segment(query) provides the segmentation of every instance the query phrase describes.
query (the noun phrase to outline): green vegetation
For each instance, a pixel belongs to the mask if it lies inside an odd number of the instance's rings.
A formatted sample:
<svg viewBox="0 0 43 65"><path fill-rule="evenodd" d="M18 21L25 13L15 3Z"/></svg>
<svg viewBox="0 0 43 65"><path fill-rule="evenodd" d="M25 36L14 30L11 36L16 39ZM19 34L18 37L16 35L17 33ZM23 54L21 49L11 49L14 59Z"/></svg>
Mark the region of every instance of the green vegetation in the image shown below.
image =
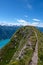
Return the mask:
<svg viewBox="0 0 43 65"><path fill-rule="evenodd" d="M37 32L38 38L38 64L36 65L43 65L43 33L42 33L38 30L37 29L35 30L35 27L34 30Z"/></svg>
<svg viewBox="0 0 43 65"><path fill-rule="evenodd" d="M39 31L38 38L39 36L39 41L38 52L38 57L39 57L38 61L38 65L43 65L43 34L40 32Z"/></svg>
<svg viewBox="0 0 43 65"><path fill-rule="evenodd" d="M4 47L0 50L0 65L29 65L30 62L32 58L33 52L34 52L37 40L37 39L34 32L35 30L38 36L38 65L43 65L43 35L40 31L39 33L39 29L38 31L35 27L29 26L25 26L21 28L16 31L15 34L14 33L9 43Z"/></svg>

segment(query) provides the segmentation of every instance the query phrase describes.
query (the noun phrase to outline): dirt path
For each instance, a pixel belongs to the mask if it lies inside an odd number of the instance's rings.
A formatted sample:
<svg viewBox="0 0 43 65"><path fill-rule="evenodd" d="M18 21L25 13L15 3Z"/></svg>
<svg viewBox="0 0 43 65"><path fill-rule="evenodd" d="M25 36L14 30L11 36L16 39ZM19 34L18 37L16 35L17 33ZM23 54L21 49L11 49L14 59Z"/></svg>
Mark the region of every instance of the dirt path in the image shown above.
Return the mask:
<svg viewBox="0 0 43 65"><path fill-rule="evenodd" d="M26 43L23 48L21 50L18 57L22 57L23 53L24 55L24 50L26 47Z"/></svg>
<svg viewBox="0 0 43 65"><path fill-rule="evenodd" d="M31 60L30 65L37 65L38 59L38 39L37 34L34 30L37 40L34 53L33 52L32 62Z"/></svg>

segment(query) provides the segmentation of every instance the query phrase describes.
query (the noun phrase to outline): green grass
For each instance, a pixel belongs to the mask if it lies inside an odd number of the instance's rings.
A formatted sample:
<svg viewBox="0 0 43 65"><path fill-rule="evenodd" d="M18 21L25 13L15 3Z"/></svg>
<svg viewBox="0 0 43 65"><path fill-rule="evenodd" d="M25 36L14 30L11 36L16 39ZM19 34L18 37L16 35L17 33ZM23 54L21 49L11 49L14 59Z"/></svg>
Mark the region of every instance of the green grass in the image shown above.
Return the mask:
<svg viewBox="0 0 43 65"><path fill-rule="evenodd" d="M36 65L43 65L43 33L41 33L37 28L36 30L38 37L38 64ZM34 30L35 30L35 29L34 28Z"/></svg>
<svg viewBox="0 0 43 65"><path fill-rule="evenodd" d="M20 43L20 48L18 48L17 53L16 53L17 55L15 57L12 58L13 61L11 62L8 65L28 65L31 60L34 50L36 44L36 37L33 30L31 30L31 28L28 27L26 27L27 30L24 31L27 32L26 37L22 39L21 43ZM30 41L33 42L31 43L32 44L32 49L30 49L30 47L27 48L24 50L26 52L23 56L23 58L20 58L19 60L16 60L18 54L18 51L20 51L23 47L28 42L28 39L27 36L28 36L28 33L31 33L30 31L32 31L32 33L29 38L30 38ZM27 31L28 30L28 32ZM28 28L29 28L29 29ZM34 48L33 48L34 47Z"/></svg>
<svg viewBox="0 0 43 65"><path fill-rule="evenodd" d="M38 61L38 65L43 65L43 36L40 32L39 38L39 42L38 51L38 57L39 57Z"/></svg>
<svg viewBox="0 0 43 65"><path fill-rule="evenodd" d="M1 57L2 61L0 61L0 65L29 65L30 60L30 62L34 51L37 39L36 39L36 37L34 32L34 29L36 32L38 36L38 39L39 39L39 46L38 46L38 57L39 57L39 60L38 60L38 65L43 65L43 62L42 61L43 61L43 36L42 36L42 33L38 31L36 28L30 26L25 26L21 28L16 31L15 34L13 34L12 38L11 38L10 42L6 46L1 49L1 51L0 51L0 57ZM25 44L27 44L28 41L28 38L31 41L31 44L32 44L32 49L30 49L30 47L29 47L24 50L26 53L23 55L23 58L20 58L19 60L16 60L17 57L19 53L18 53L18 51L20 51L24 47ZM12 58L14 54L16 53L16 56L14 58ZM12 62L9 61L14 60ZM7 59L7 62L6 62ZM16 53L17 52L17 53Z"/></svg>

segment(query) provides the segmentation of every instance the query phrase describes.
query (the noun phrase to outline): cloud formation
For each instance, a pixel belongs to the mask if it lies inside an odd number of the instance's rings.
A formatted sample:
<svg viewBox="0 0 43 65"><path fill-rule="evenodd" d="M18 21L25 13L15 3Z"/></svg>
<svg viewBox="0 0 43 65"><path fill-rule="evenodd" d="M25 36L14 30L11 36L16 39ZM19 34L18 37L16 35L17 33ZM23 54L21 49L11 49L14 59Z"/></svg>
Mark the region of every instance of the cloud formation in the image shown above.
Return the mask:
<svg viewBox="0 0 43 65"><path fill-rule="evenodd" d="M26 18L29 18L27 17L29 16L25 15Z"/></svg>
<svg viewBox="0 0 43 65"><path fill-rule="evenodd" d="M39 22L41 20L36 19L35 21L31 22L21 19L18 19L17 21L19 25L23 25L23 26L27 25L34 26L43 27L43 23ZM36 23L36 21L37 21L37 22Z"/></svg>
<svg viewBox="0 0 43 65"><path fill-rule="evenodd" d="M31 20L38 22L41 20L35 18Z"/></svg>
<svg viewBox="0 0 43 65"><path fill-rule="evenodd" d="M10 26L15 25L20 26L21 25L26 26L27 25L34 26L43 27L43 23L39 22L38 21L40 20L37 20L37 23L36 21L30 22L23 19L17 19L17 21L15 22L11 22L7 23L6 21L0 21L0 25L5 25Z"/></svg>
<svg viewBox="0 0 43 65"><path fill-rule="evenodd" d="M17 22L21 25L25 25L23 26L28 25L30 24L25 20L21 19L19 19L17 20Z"/></svg>
<svg viewBox="0 0 43 65"><path fill-rule="evenodd" d="M30 9L32 9L32 5L31 4L27 4L27 7Z"/></svg>
<svg viewBox="0 0 43 65"><path fill-rule="evenodd" d="M35 26L38 26L39 24L39 22L34 22L29 25Z"/></svg>

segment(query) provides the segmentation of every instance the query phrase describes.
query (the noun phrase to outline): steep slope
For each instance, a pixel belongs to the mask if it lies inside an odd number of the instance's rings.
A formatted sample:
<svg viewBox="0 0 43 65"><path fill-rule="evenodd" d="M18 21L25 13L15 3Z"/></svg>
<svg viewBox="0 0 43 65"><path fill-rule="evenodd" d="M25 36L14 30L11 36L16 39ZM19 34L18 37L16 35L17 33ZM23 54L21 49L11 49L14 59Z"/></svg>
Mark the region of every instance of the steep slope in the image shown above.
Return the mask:
<svg viewBox="0 0 43 65"><path fill-rule="evenodd" d="M43 65L43 33L38 30L37 28L37 30L33 29L37 32L38 42L38 64L36 65Z"/></svg>
<svg viewBox="0 0 43 65"><path fill-rule="evenodd" d="M34 56L36 60L37 61L36 64L37 65L38 62L38 65L41 65L41 64L39 64L39 62L43 60L43 58L41 60L39 54L41 55L41 53L38 52L40 49L39 39L41 43L41 41L39 37L40 37L40 35L42 35L42 33L39 32L35 27L32 27L32 26L25 26L21 28L16 31L15 34L12 36L12 38L11 38L10 42L7 45L0 50L0 65L30 65L30 64L33 65L31 64L31 61L32 63L36 61L34 60ZM37 57L35 57L35 53L37 53ZM37 46L37 44L39 45ZM42 51L43 49L41 49ZM43 44L43 41L42 41ZM41 38L43 38L41 37ZM43 54L42 55L43 56ZM33 58L33 60L32 59ZM37 59L37 58L39 58ZM39 61L38 60L39 59ZM32 62L32 61L34 61ZM41 51L40 51L41 52Z"/></svg>
<svg viewBox="0 0 43 65"><path fill-rule="evenodd" d="M37 31L34 31L36 36L37 40L34 53L33 52L32 62L31 60L30 65L37 65L38 61L38 36L36 32Z"/></svg>
<svg viewBox="0 0 43 65"><path fill-rule="evenodd" d="M42 33L38 31L37 35L38 33L38 65L43 65L43 33Z"/></svg>
<svg viewBox="0 0 43 65"><path fill-rule="evenodd" d="M7 39L11 38L11 37L14 33L19 27L20 26L3 26L5 25L1 26L0 24L0 40Z"/></svg>

